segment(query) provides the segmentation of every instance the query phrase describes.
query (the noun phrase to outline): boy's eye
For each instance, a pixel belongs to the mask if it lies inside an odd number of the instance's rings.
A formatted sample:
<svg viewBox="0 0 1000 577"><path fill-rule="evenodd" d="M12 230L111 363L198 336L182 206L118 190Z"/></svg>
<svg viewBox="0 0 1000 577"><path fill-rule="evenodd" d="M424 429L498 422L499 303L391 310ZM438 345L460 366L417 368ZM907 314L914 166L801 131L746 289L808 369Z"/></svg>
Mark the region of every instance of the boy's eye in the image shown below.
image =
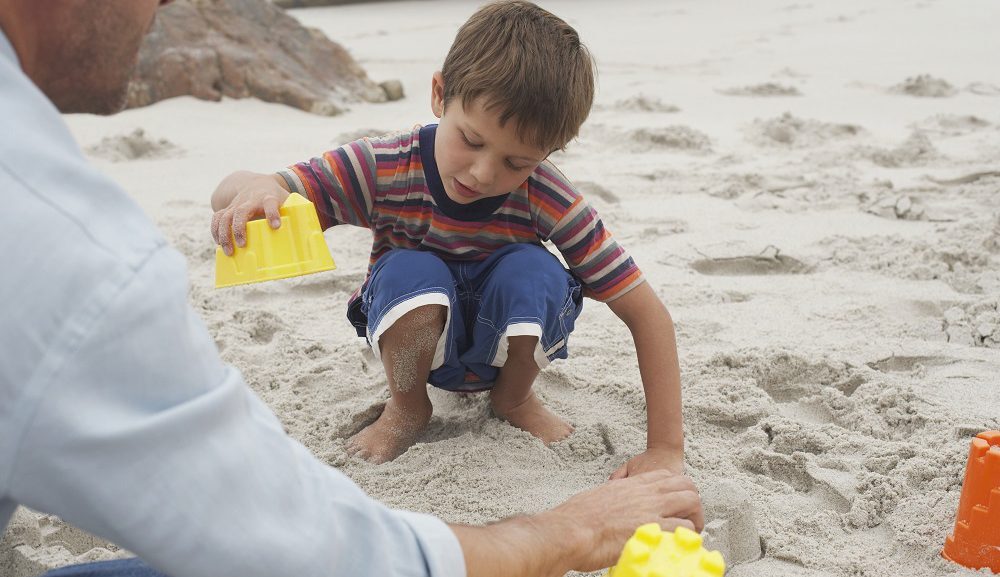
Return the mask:
<svg viewBox="0 0 1000 577"><path fill-rule="evenodd" d="M463 133L462 134L462 138L466 145L472 148L481 148L483 144L476 144L470 141L467 136Z"/></svg>
<svg viewBox="0 0 1000 577"><path fill-rule="evenodd" d="M526 166L520 166L512 163L511 161L507 160L506 162L505 160L507 167L515 171L519 171L524 170L528 167Z"/></svg>

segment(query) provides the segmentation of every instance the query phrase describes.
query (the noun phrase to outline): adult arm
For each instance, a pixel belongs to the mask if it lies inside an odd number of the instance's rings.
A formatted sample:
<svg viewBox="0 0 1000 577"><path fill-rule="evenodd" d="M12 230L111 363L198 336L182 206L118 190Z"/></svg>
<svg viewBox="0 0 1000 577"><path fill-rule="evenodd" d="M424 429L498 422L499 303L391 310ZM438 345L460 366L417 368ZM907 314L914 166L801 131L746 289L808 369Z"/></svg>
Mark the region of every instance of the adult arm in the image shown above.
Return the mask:
<svg viewBox="0 0 1000 577"><path fill-rule="evenodd" d="M433 517L391 510L369 498L345 476L315 459L306 448L287 436L276 416L250 391L237 371L220 360L210 334L188 303L184 259L170 248L156 250L134 270L109 258L94 264L94 282L78 285L66 298L79 299L15 402L16 423L5 423L14 456L8 477L0 478L0 486L14 501L51 514L129 549L166 574L187 577L288 575L326 577L337 575L463 576L465 567L457 539L444 523Z"/></svg>
<svg viewBox="0 0 1000 577"><path fill-rule="evenodd" d="M575 496L553 510L529 517L519 517L484 527L452 526L462 545L469 577L558 577L571 570L588 572L607 567L615 563L627 538L642 524L656 522L667 530L682 526L701 531L703 526L700 499L691 479L662 471L655 471L626 479L611 481L592 490Z"/></svg>

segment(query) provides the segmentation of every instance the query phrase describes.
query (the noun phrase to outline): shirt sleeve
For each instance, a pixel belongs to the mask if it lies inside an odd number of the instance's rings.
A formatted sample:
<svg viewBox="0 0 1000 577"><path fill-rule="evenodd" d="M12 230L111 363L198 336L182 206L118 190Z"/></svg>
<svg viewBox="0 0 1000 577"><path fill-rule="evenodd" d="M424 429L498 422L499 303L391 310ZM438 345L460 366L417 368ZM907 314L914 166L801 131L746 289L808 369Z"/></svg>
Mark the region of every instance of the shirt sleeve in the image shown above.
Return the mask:
<svg viewBox="0 0 1000 577"><path fill-rule="evenodd" d="M293 192L297 192L308 198L316 207L322 229L326 229L339 224L347 224L370 228L377 182L375 154L368 139L361 139L327 152L310 160L298 163L278 173L282 176Z"/></svg>
<svg viewBox="0 0 1000 577"><path fill-rule="evenodd" d="M236 370L222 362L204 324L188 304L184 258L170 248L162 248L100 299L82 293L77 315L66 319L64 337L52 347L26 389L33 397L20 404L27 410L10 477L10 497L24 505L58 515L71 523L131 550L161 572L184 577L214 577L218 575L319 577L370 575L464 577L464 559L455 535L439 518L392 510L373 500L341 473L319 462L305 447L287 436L275 415L250 390Z"/></svg>
<svg viewBox="0 0 1000 577"><path fill-rule="evenodd" d="M546 161L539 167L529 180L529 195L532 201L534 217L541 238L552 242L563 256L568 267L582 282L585 294L600 301L609 302L621 297L644 281L642 273L632 258L614 238L592 206L584 199L570 182L552 165Z"/></svg>

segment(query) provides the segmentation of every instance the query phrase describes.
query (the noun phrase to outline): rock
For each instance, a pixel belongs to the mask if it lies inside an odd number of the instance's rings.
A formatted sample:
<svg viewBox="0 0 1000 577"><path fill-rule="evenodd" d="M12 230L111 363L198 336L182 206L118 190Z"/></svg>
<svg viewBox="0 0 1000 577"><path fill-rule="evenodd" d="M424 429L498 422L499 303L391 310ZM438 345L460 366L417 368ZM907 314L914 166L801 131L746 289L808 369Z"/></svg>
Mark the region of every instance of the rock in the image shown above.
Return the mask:
<svg viewBox="0 0 1000 577"><path fill-rule="evenodd" d="M265 101L285 104L323 115L339 114L349 104L363 101L382 102L386 100L386 92L372 81L344 48L328 39L318 30L306 28L268 0L178 0L160 12L142 47L136 72L129 87L128 107L139 107L172 97L190 95L201 99L219 101L223 96L235 98L255 97Z"/></svg>
<svg viewBox="0 0 1000 577"><path fill-rule="evenodd" d="M382 82L379 85L385 93L386 97L388 101L395 101L403 99L405 95L402 82L394 79Z"/></svg>

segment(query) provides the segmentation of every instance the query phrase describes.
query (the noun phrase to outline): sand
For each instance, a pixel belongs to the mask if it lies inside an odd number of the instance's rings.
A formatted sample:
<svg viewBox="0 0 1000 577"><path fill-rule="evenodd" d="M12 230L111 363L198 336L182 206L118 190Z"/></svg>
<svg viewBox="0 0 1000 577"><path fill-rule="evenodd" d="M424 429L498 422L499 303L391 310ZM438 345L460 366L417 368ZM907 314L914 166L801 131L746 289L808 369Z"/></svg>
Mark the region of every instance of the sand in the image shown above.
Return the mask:
<svg viewBox="0 0 1000 577"><path fill-rule="evenodd" d="M913 576L972 575L938 556L954 520L970 435L1000 425L1000 217L995 201L1000 183L1000 71L994 64L1000 3L971 0L958 9L943 0L820 3L762 0L752 3L631 0L611 10L606 3L554 0L544 4L576 25L600 64L598 103L580 138L554 160L583 190L619 240L628 248L675 318L682 367L688 471L702 487L709 518L734 527L733 540L757 531L764 558L732 567L731 576ZM392 463L375 466L345 455L345 439L375 418L387 395L381 366L358 340L344 316L347 298L364 277L371 236L366 230L344 228L327 233L338 270L301 278L217 291L213 287L209 197L217 181L233 169L274 170L356 137L431 122L428 85L457 27L476 8L473 2L430 0L299 10L294 15L346 45L377 81L400 79L408 96L398 102L361 106L333 119L254 101L200 102L184 97L109 118L68 116L72 130L100 167L128 188L190 262L191 302L203 315L225 359L242 369L250 385L278 414L291 434L387 504L439 515L449 521L477 523L544 509L600 482L644 445L645 421L641 385L628 331L605 306L589 300L570 344L571 358L543 370L536 388L545 403L576 426L574 435L550 448L491 416L484 396L432 393L436 414L416 445ZM151 143L170 142L169 153L128 159L98 154L102 141L137 130ZM75 555L114 556L113 547L77 538L73 549L54 541L16 550L65 563ZM15 528L25 543L38 516L23 510ZM741 558L754 557L752 540L742 543ZM9 537L0 560L14 556Z"/></svg>

